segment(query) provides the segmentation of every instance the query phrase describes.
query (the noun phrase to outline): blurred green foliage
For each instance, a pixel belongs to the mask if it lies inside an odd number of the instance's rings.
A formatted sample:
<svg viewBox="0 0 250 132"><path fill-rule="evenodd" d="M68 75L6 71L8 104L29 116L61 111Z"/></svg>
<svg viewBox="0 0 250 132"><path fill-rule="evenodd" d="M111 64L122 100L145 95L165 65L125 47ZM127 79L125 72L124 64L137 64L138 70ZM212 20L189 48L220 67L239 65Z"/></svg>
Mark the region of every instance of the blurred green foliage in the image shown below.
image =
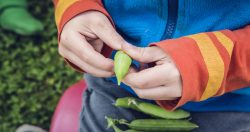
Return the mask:
<svg viewBox="0 0 250 132"><path fill-rule="evenodd" d="M14 33L0 29L0 132L12 132L20 125L26 123L36 125L48 130L49 128L51 118L57 102L65 88L72 84L81 78L82 76L69 68L66 68L63 59L58 55L57 46L57 31L54 22L54 12L52 0L29 0L29 9L33 15L44 23L46 29L41 33L35 36L25 37L19 36Z"/></svg>

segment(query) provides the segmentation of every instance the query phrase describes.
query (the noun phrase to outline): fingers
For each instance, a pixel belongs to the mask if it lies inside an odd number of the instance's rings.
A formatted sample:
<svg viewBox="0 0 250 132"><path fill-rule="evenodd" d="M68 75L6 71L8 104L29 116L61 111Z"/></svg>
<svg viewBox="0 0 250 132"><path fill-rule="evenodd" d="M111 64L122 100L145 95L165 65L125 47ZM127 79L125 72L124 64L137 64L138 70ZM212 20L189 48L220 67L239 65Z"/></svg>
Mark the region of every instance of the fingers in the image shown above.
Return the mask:
<svg viewBox="0 0 250 132"><path fill-rule="evenodd" d="M163 58L167 56L166 55L165 52L158 47L155 46L151 47L144 47L146 48L137 47L127 43L124 43L122 46L122 50L125 52L131 57L136 60L140 62L147 63L154 62Z"/></svg>
<svg viewBox="0 0 250 132"><path fill-rule="evenodd" d="M162 86L158 86L160 87L156 87L147 89L141 89L133 88L133 89L138 96L143 99L160 100L174 100L180 97L181 97L182 93L181 88L179 87L172 87Z"/></svg>
<svg viewBox="0 0 250 132"><path fill-rule="evenodd" d="M68 38L66 40L60 41L62 42L60 45L64 46L70 51L76 55L77 55L80 60L86 63L102 70L108 71L112 71L113 69L113 60L106 58L94 49L85 39L82 35L76 32L72 32L68 34Z"/></svg>
<svg viewBox="0 0 250 132"><path fill-rule="evenodd" d="M101 53L103 46L104 46L102 41L99 39L95 40L89 42L98 53Z"/></svg>
<svg viewBox="0 0 250 132"><path fill-rule="evenodd" d="M105 42L105 44L114 49L121 49L121 45L125 42L121 36L117 33L107 17L103 14L99 12L95 11L90 11L80 14L75 17L65 25L62 31L60 38L60 48L62 56L70 60L73 64L77 65L87 72L100 76L107 73L100 73L101 75L97 74L93 69L103 72L104 71L109 73L113 71L113 60L107 58L100 54L102 50ZM87 66L92 67L91 71ZM70 54L71 55L65 54L65 52ZM79 59L79 62L75 61Z"/></svg>
<svg viewBox="0 0 250 132"><path fill-rule="evenodd" d="M145 89L150 88L167 84L169 80L165 77L168 73L165 65L159 65L161 66L156 66L151 68L145 69L141 71L137 72L128 73L123 80L123 82L131 87L139 88L141 89Z"/></svg>
<svg viewBox="0 0 250 132"><path fill-rule="evenodd" d="M109 20L106 18L107 20L103 22L98 24L97 26L92 29L93 31L98 37L99 38L106 44L110 47L116 50L117 50L121 49L121 45L126 42L123 38L119 35L111 24Z"/></svg>
<svg viewBox="0 0 250 132"><path fill-rule="evenodd" d="M84 69L84 71L98 77L109 77L113 75L114 74L113 72L109 72L104 70L102 70L90 65L87 63L83 61L76 55L70 51L66 48L59 46L59 53L66 58L72 63L79 67L79 68Z"/></svg>
<svg viewBox="0 0 250 132"><path fill-rule="evenodd" d="M136 71L136 69L132 66L131 66L128 71L128 75L130 73L135 73Z"/></svg>

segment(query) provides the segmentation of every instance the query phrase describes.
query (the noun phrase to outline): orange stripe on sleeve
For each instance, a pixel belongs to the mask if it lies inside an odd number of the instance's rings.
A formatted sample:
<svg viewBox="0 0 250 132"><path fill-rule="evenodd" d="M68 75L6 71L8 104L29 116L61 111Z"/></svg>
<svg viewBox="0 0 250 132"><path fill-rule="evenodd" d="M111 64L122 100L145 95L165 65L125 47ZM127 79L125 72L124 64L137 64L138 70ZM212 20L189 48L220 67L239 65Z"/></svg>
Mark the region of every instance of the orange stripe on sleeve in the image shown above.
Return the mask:
<svg viewBox="0 0 250 132"><path fill-rule="evenodd" d="M231 57L233 48L234 44L233 46L233 41L228 37L221 32L217 31L218 32L213 32L213 33L217 38L220 43L225 47L230 57Z"/></svg>
<svg viewBox="0 0 250 132"><path fill-rule="evenodd" d="M216 95L213 96L218 96L223 94L225 93L225 89L223 89L224 83L225 85L226 76L228 72L230 61L231 57L228 52L226 48L225 48L223 44L221 44L217 37L212 33L214 32L210 32L206 33L210 38L213 42L213 43L217 49L220 54L221 58L223 59L224 65L224 78L220 88L216 94Z"/></svg>
<svg viewBox="0 0 250 132"><path fill-rule="evenodd" d="M61 19L65 11L66 10L68 10L66 9L75 3L76 2L80 0L60 0L57 4L55 12L55 18L57 27L58 26Z"/></svg>
<svg viewBox="0 0 250 132"><path fill-rule="evenodd" d="M161 48L168 54L169 54L174 61L181 74L182 80L183 91L182 92L182 96L179 100L175 101L167 100L158 100L157 103L161 106L167 109L175 109L181 106L187 102L190 101L199 101L202 95L208 81L208 72L205 63L198 46L197 45L195 41L191 38L186 37L182 37L182 38L175 39L171 39L152 44L152 45L157 46Z"/></svg>
<svg viewBox="0 0 250 132"><path fill-rule="evenodd" d="M210 38L204 33L200 33L202 34L198 34L189 36L186 37L194 39L199 48L205 62L208 72L209 79L208 80L207 85L203 94L200 100L205 100L215 95L220 88L224 77L224 73L225 69L224 68L224 64L223 60L220 55L220 54Z"/></svg>

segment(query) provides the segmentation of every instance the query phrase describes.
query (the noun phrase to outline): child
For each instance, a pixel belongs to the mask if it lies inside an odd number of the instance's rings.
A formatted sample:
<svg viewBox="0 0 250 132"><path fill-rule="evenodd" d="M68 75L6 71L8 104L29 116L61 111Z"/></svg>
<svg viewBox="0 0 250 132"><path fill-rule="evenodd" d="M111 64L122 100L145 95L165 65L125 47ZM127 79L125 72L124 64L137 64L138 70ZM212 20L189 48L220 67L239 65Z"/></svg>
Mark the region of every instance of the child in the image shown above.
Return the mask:
<svg viewBox="0 0 250 132"><path fill-rule="evenodd" d="M141 98L146 99L155 100L157 104L166 109L173 110L177 108L182 108L191 112L193 122L197 123L200 127L197 131L204 132L219 131L223 132L250 131L250 89L245 87L250 86L250 25L250 0L244 0L233 1L223 0L197 0L193 1L181 0L125 0L74 0L70 1L66 0L55 0L54 3L56 8L55 12L59 35L59 52L69 64L79 71L85 72L85 79L88 85L88 89L84 95L84 107L81 114L80 121L80 131L89 132L93 132L114 131L110 129L106 129L107 124L104 117L108 116L130 120L137 118L146 118L146 116L133 111L113 107L112 104L116 98L137 95ZM137 68L132 68L123 81L122 89L117 86L113 78L113 62L111 52L113 50L123 50L135 60L144 64L156 64L152 67L139 69L138 71L138 63L133 63Z"/></svg>

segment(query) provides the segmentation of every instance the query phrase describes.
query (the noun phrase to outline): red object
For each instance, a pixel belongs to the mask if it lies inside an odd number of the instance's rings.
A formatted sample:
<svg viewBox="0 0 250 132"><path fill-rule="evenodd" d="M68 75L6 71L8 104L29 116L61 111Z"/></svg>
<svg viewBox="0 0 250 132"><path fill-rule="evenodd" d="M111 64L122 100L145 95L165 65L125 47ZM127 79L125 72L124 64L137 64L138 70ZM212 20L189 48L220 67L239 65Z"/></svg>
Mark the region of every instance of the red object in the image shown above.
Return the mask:
<svg viewBox="0 0 250 132"><path fill-rule="evenodd" d="M78 132L79 124L79 115L81 110L82 102L82 96L83 92L87 89L86 84L84 80L81 80L68 88L64 93L59 102L56 108L55 112L53 116L51 125L50 132Z"/></svg>

